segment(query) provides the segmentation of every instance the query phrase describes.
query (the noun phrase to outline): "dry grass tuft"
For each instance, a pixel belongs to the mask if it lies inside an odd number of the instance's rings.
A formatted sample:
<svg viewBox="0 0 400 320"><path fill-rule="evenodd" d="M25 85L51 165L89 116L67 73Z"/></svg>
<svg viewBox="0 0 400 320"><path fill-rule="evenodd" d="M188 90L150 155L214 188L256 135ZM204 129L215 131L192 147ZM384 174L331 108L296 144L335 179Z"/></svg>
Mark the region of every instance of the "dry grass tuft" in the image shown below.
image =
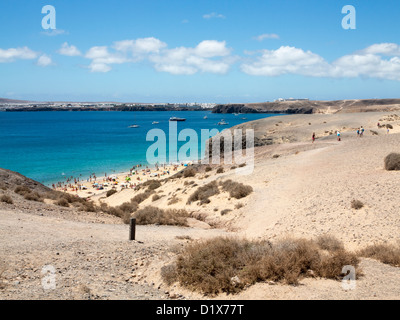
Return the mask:
<svg viewBox="0 0 400 320"><path fill-rule="evenodd" d="M367 247L359 251L358 254L359 256L371 258L379 261L385 264L388 264L393 266L400 267L400 245L394 246L396 245L382 244L375 244Z"/></svg>
<svg viewBox="0 0 400 320"><path fill-rule="evenodd" d="M205 173L206 172L212 171L212 168L209 166L208 165L205 169Z"/></svg>
<svg viewBox="0 0 400 320"><path fill-rule="evenodd" d="M183 176L184 178L193 177L196 175L197 171L193 168L186 168L183 172Z"/></svg>
<svg viewBox="0 0 400 320"><path fill-rule="evenodd" d="M384 160L385 169L389 171L396 171L400 170L400 154L396 153L392 153L387 156L386 157Z"/></svg>
<svg viewBox="0 0 400 320"><path fill-rule="evenodd" d="M63 198L61 198L55 202L56 205L64 207L69 207L69 201L68 203L67 199Z"/></svg>
<svg viewBox="0 0 400 320"><path fill-rule="evenodd" d="M152 206L148 206L139 210L134 214L134 218L136 218L137 225L146 225L151 224L168 225L183 226L187 226L187 219L189 215L186 210L181 210L171 209L165 210Z"/></svg>
<svg viewBox="0 0 400 320"><path fill-rule="evenodd" d="M332 251L344 250L344 246L343 242L339 240L335 237L331 235L322 235L318 237L317 236L316 242L319 247L323 250Z"/></svg>
<svg viewBox="0 0 400 320"><path fill-rule="evenodd" d="M221 167L219 167L216 172L218 174L224 173L224 169Z"/></svg>
<svg viewBox="0 0 400 320"><path fill-rule="evenodd" d="M2 195L0 198L0 202L6 203L9 204L13 204L13 201L11 197L7 195Z"/></svg>
<svg viewBox="0 0 400 320"><path fill-rule="evenodd" d="M175 194L168 203L168 205L170 205L178 203L178 202L182 199L178 198Z"/></svg>
<svg viewBox="0 0 400 320"><path fill-rule="evenodd" d="M357 268L359 263L358 259L354 254L341 250L330 253L322 252L314 241L302 239L284 239L272 244L268 241L255 241L220 237L190 244L184 248L177 258L176 263L163 268L161 273L164 280L168 285L177 282L190 289L209 295L214 295L222 292L231 293L237 293L245 287L260 281L272 281L296 285L302 277L319 276L334 279L341 279L343 266L351 265Z"/></svg>
<svg viewBox="0 0 400 320"><path fill-rule="evenodd" d="M22 196L25 196L26 194L31 192L31 189L25 186L19 186L15 188L14 192Z"/></svg>
<svg viewBox="0 0 400 320"><path fill-rule="evenodd" d="M29 192L31 193L26 193L24 196L25 199L29 201L43 202L43 199L42 199L40 194L36 192Z"/></svg>
<svg viewBox="0 0 400 320"><path fill-rule="evenodd" d="M118 190L112 189L110 190L108 190L106 194L106 197L109 197L118 192L116 191Z"/></svg>
<svg viewBox="0 0 400 320"><path fill-rule="evenodd" d="M141 203L148 198L153 194L154 194L154 191L152 190L146 190L146 191L137 195L133 198L132 197L131 202L135 202L139 204Z"/></svg>
<svg viewBox="0 0 400 320"><path fill-rule="evenodd" d="M221 211L221 214L222 216L227 214L233 210L230 209L225 209Z"/></svg>
<svg viewBox="0 0 400 320"><path fill-rule="evenodd" d="M364 207L364 205L361 201L357 200L352 200L351 204L351 208L358 210Z"/></svg>
<svg viewBox="0 0 400 320"><path fill-rule="evenodd" d="M214 181L211 182L203 186L198 188L189 198L187 202L189 204L196 201L200 201L200 204L209 203L211 202L209 198L215 195L220 193L217 183Z"/></svg>
<svg viewBox="0 0 400 320"><path fill-rule="evenodd" d="M229 192L230 197L232 197L238 199L244 198L253 192L253 188L251 186L245 185L241 183L236 182L229 179L229 180L224 181L219 183L222 187L224 191Z"/></svg>

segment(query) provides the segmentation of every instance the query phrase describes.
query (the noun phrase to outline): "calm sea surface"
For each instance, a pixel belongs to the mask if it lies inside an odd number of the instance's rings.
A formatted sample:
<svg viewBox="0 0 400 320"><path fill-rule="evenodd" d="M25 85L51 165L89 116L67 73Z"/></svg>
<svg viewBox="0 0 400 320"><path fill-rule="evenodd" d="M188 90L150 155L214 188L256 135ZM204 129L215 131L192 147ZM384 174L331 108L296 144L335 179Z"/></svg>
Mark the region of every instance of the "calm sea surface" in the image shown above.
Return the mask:
<svg viewBox="0 0 400 320"><path fill-rule="evenodd" d="M221 130L244 122L277 115L259 114L213 114L209 111L183 111L179 112L0 112L0 167L15 171L45 184L62 181L67 177L87 177L94 172L99 176L116 172L128 171L135 164L147 165L146 156L146 150L155 142L146 140L147 131L156 128L164 130L168 143L169 118L174 116L188 119L184 122L177 122L178 133L183 129L188 128L193 129L198 133L200 145L201 129L216 129ZM218 126L217 124L222 118L230 124L227 126ZM138 124L140 128L128 128L134 124ZM185 143L180 141L177 148ZM157 120L160 124L151 124Z"/></svg>

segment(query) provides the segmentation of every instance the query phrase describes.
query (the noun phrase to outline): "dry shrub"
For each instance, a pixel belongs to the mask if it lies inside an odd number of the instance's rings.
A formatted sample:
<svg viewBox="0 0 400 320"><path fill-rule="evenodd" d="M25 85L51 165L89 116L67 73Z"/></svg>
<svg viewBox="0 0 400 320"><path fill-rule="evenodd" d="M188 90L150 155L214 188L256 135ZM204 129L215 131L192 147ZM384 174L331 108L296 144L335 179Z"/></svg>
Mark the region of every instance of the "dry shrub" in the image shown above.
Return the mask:
<svg viewBox="0 0 400 320"><path fill-rule="evenodd" d="M348 252L344 250L333 251L330 255L323 255L321 260L315 271L318 276L325 278L339 280L343 279L342 270L344 266L351 266L355 267L359 265L359 260L356 254ZM358 275L361 274L359 270Z"/></svg>
<svg viewBox="0 0 400 320"><path fill-rule="evenodd" d="M13 201L11 197L7 195L3 195L0 197L0 201L8 204L13 204Z"/></svg>
<svg viewBox="0 0 400 320"><path fill-rule="evenodd" d="M132 197L131 202L135 202L139 204L141 203L152 195L155 192L152 190L146 190L146 191L137 195L133 198Z"/></svg>
<svg viewBox="0 0 400 320"><path fill-rule="evenodd" d="M158 200L162 197L160 195L156 194L154 196L153 194L152 200L153 202Z"/></svg>
<svg viewBox="0 0 400 320"><path fill-rule="evenodd" d="M217 183L213 181L203 186L198 188L189 198L187 202L189 204L196 201L200 201L201 204L208 203L210 203L210 197L220 193Z"/></svg>
<svg viewBox="0 0 400 320"><path fill-rule="evenodd" d="M171 205L179 202L180 201L180 197L179 199L175 194L170 201L169 200L168 205Z"/></svg>
<svg viewBox="0 0 400 320"><path fill-rule="evenodd" d="M161 185L161 182L158 180L150 179L152 180L148 180L142 183L137 186L136 186L134 190L137 191L147 187L148 192L149 191L158 189Z"/></svg>
<svg viewBox="0 0 400 320"><path fill-rule="evenodd" d="M344 246L343 242L339 240L335 237L331 235L322 235L317 237L316 242L318 245L322 250L333 251L344 250Z"/></svg>
<svg viewBox="0 0 400 320"><path fill-rule="evenodd" d="M232 170L233 170L237 168L236 166L233 166L229 169Z"/></svg>
<svg viewBox="0 0 400 320"><path fill-rule="evenodd" d="M30 193L31 191L31 189L26 186L19 186L15 188L14 192L20 195L25 196L25 194Z"/></svg>
<svg viewBox="0 0 400 320"><path fill-rule="evenodd" d="M186 168L183 172L183 174L184 178L193 177L196 175L197 171L193 168Z"/></svg>
<svg viewBox="0 0 400 320"><path fill-rule="evenodd" d="M221 215L225 215L233 210L229 209L225 209L221 211Z"/></svg>
<svg viewBox="0 0 400 320"><path fill-rule="evenodd" d="M385 169L389 171L396 171L400 170L400 154L396 153L391 153L384 159Z"/></svg>
<svg viewBox="0 0 400 320"><path fill-rule="evenodd" d="M212 168L209 166L208 165L205 169L205 173L206 172L212 171Z"/></svg>
<svg viewBox="0 0 400 320"><path fill-rule="evenodd" d="M190 181L185 181L184 184L186 186L190 185L195 184L195 181L192 181L188 182Z"/></svg>
<svg viewBox="0 0 400 320"><path fill-rule="evenodd" d="M369 131L373 134L371 135L379 135L377 131L373 130L371 130Z"/></svg>
<svg viewBox="0 0 400 320"><path fill-rule="evenodd" d="M375 244L367 247L359 251L358 254L360 256L375 259L383 263L398 267L400 267L400 245L394 246L396 245L382 244Z"/></svg>
<svg viewBox="0 0 400 320"><path fill-rule="evenodd" d="M241 168L247 165L245 164L247 163L243 163L239 165L239 168Z"/></svg>
<svg viewBox="0 0 400 320"><path fill-rule="evenodd" d="M218 174L224 173L224 169L221 167L219 167L216 172Z"/></svg>
<svg viewBox="0 0 400 320"><path fill-rule="evenodd" d="M364 205L361 201L357 200L352 200L351 204L351 208L358 210L364 207Z"/></svg>
<svg viewBox="0 0 400 320"><path fill-rule="evenodd" d="M386 124L386 128L391 129L393 129L393 126L390 124Z"/></svg>
<svg viewBox="0 0 400 320"><path fill-rule="evenodd" d="M55 204L59 206L65 207L69 207L69 201L68 203L67 199L63 198L59 198L61 199L57 200Z"/></svg>
<svg viewBox="0 0 400 320"><path fill-rule="evenodd" d="M108 190L106 194L106 197L109 197L118 192L116 191L118 190L112 189L110 190Z"/></svg>
<svg viewBox="0 0 400 320"><path fill-rule="evenodd" d="M93 202L89 201L84 201L86 202L83 202L80 208L81 211L90 212L97 212L98 210L98 209Z"/></svg>
<svg viewBox="0 0 400 320"><path fill-rule="evenodd" d="M31 193L26 193L24 196L25 199L29 201L43 202L43 200L40 195L39 193L35 192L29 192Z"/></svg>
<svg viewBox="0 0 400 320"><path fill-rule="evenodd" d="M6 189L7 191L7 186L1 182L0 183L0 189L5 191Z"/></svg>
<svg viewBox="0 0 400 320"><path fill-rule="evenodd" d="M161 182L157 180L148 180L145 185L148 186L148 190L154 190L158 189L161 185Z"/></svg>
<svg viewBox="0 0 400 320"><path fill-rule="evenodd" d="M222 292L231 293L239 292L246 286L261 281L273 281L296 285L301 278L315 275L332 279L339 279L342 275L342 268L346 265L351 265L357 269L359 262L356 256L343 250L327 253L322 252L314 241L302 239L284 239L272 244L268 241L251 241L243 239L237 239L220 237L187 245L178 256L176 262L162 270L162 277L169 284L177 282L190 289L209 295L214 295Z"/></svg>
<svg viewBox="0 0 400 320"><path fill-rule="evenodd" d="M137 225L146 225L151 224L168 225L183 226L187 226L187 219L189 215L186 210L181 210L171 209L165 210L152 206L148 206L139 210L134 214L134 218L136 218Z"/></svg>
<svg viewBox="0 0 400 320"><path fill-rule="evenodd" d="M278 154L274 154L272 158L274 158L275 159L280 157L280 155Z"/></svg>
<svg viewBox="0 0 400 320"><path fill-rule="evenodd" d="M238 203L235 205L235 209L239 209L243 207L244 205L242 203Z"/></svg>
<svg viewBox="0 0 400 320"><path fill-rule="evenodd" d="M133 201L129 201L131 202L126 202L119 206L118 208L124 212L127 213L131 213L135 212L138 208L138 203Z"/></svg>
<svg viewBox="0 0 400 320"><path fill-rule="evenodd" d="M231 198L232 197L238 199L244 198L253 192L253 188L251 186L245 185L241 183L236 182L229 179L223 182L219 182L222 187L224 191L229 192Z"/></svg>

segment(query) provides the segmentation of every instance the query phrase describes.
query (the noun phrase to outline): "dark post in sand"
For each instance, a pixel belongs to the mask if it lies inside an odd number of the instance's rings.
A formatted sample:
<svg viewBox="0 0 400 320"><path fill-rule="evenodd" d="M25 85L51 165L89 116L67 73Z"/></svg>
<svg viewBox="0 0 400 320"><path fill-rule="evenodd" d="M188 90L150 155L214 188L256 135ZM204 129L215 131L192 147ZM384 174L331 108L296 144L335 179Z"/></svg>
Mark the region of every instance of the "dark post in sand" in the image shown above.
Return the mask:
<svg viewBox="0 0 400 320"><path fill-rule="evenodd" d="M136 226L136 218L131 218L130 221L130 231L129 240L135 240Z"/></svg>

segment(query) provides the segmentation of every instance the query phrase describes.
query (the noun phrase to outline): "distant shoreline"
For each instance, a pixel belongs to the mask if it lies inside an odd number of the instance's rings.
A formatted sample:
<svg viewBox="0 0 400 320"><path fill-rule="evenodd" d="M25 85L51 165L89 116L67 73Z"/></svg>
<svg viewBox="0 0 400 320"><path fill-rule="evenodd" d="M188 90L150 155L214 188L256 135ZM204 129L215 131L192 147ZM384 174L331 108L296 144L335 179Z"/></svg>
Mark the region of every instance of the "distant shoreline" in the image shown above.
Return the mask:
<svg viewBox="0 0 400 320"><path fill-rule="evenodd" d="M34 112L49 111L53 112L80 111L92 112L96 111L111 112L113 111L122 112L160 111L208 111L219 114L248 114L252 113L265 114L325 114L346 113L369 112L391 112L400 110L400 99L364 99L346 100L324 101L301 99L282 99L272 102L250 103L224 104L213 104L210 106L202 106L202 104L189 105L181 104L157 104L153 105L141 104L134 105L126 103L105 105L103 104L84 105L77 103L77 105L52 105L55 103L32 103L30 106L18 104L12 106L0 103L0 111L11 112Z"/></svg>

